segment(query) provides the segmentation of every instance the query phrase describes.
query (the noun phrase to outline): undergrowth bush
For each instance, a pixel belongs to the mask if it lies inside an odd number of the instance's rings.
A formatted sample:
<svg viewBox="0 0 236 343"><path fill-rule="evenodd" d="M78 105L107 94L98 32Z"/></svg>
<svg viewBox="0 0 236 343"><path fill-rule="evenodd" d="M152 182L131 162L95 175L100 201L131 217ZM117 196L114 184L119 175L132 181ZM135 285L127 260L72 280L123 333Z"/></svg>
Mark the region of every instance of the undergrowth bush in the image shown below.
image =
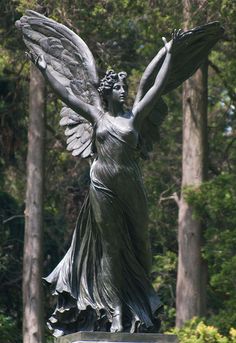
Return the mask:
<svg viewBox="0 0 236 343"><path fill-rule="evenodd" d="M172 334L177 334L179 343L236 343L236 328L231 328L227 336L222 335L217 328L213 326L209 326L203 322L204 321L198 318L194 318L193 320L189 321L185 324L183 328L176 328L171 331Z"/></svg>

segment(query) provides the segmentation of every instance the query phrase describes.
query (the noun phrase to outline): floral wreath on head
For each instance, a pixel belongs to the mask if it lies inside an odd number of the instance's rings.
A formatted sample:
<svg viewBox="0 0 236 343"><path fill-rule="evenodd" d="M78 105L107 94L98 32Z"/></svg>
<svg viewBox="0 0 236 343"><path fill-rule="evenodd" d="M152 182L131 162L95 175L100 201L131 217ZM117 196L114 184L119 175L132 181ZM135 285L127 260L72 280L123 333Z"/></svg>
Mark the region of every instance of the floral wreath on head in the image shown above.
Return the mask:
<svg viewBox="0 0 236 343"><path fill-rule="evenodd" d="M103 98L110 94L114 84L120 81L126 82L127 74L126 72L122 71L118 73L117 74L114 70L110 69L111 70L107 70L105 75L104 78L101 79L100 84L98 90L99 93Z"/></svg>

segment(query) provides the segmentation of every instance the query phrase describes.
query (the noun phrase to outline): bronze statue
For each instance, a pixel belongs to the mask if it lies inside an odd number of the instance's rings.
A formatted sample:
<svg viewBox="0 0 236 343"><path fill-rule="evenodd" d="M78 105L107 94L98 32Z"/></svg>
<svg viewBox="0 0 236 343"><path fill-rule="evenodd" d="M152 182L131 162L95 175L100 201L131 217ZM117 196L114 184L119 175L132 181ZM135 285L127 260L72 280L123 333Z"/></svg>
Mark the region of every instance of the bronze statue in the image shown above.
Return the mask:
<svg viewBox="0 0 236 343"><path fill-rule="evenodd" d="M82 39L65 26L32 11L28 11L16 24L21 31L31 59L40 70L53 89L65 104L61 111L60 125L66 126L67 148L73 155L91 159L90 177L91 181L88 195L80 212L76 225L70 248L62 260L46 279L53 287L54 293L58 298L57 306L49 322L56 336L78 331L143 332L157 332L160 322L157 316L163 306L151 283L150 278L151 255L147 227L148 218L146 197L139 165L139 157L146 157L157 137L157 131L161 122L167 113L167 107L161 96L174 89L194 73L223 32L218 22L213 22L186 32L175 30L171 41L167 43L163 37L164 46L145 70L139 86L136 98L132 110L125 110L124 105L128 90L125 72L107 71L105 77L99 82L94 59L89 49Z"/></svg>

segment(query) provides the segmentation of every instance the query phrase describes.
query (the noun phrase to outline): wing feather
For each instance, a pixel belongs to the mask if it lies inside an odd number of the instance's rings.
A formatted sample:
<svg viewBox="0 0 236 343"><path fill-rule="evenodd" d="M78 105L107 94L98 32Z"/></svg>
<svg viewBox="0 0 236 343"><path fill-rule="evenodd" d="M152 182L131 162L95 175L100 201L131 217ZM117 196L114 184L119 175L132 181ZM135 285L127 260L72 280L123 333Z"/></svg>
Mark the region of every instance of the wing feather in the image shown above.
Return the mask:
<svg viewBox="0 0 236 343"><path fill-rule="evenodd" d="M79 156L85 158L93 156L94 152L94 133L93 126L86 120L77 113L67 107L63 107L61 112L61 116L60 125L62 126L66 126L65 134L67 137L67 150L72 152L72 156Z"/></svg>
<svg viewBox="0 0 236 343"><path fill-rule="evenodd" d="M84 158L86 158L90 156L91 152L92 145L90 141L86 142L86 144L81 145L79 149L73 150L72 155L75 156L81 155Z"/></svg>

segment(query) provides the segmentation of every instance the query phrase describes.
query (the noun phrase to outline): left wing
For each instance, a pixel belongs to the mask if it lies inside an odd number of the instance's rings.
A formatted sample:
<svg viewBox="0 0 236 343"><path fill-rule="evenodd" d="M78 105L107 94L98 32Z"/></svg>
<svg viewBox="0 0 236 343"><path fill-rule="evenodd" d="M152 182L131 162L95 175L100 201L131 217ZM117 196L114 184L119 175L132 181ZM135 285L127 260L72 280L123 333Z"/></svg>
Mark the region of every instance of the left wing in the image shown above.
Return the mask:
<svg viewBox="0 0 236 343"><path fill-rule="evenodd" d="M36 12L28 10L16 23L17 28L21 31L25 43L27 47L34 59L43 56L47 65L47 69L53 77L71 93L85 103L92 105L102 111L102 105L100 96L97 90L99 80L94 59L90 50L84 41L75 33L65 26ZM64 104L61 113L62 118L59 125L66 127L65 133L67 137L67 149L75 156L80 156L84 158L92 156L93 134L93 127L90 122Z"/></svg>

